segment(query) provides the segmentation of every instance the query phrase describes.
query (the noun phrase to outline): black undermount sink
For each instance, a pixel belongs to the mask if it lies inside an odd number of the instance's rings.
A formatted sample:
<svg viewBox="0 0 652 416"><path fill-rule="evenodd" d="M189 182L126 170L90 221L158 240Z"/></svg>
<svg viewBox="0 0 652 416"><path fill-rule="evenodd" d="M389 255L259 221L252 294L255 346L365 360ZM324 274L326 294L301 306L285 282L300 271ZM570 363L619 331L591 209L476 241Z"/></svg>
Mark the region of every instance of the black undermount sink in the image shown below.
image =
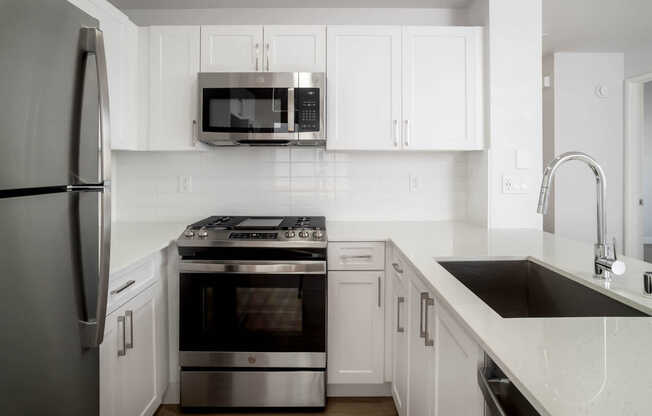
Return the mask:
<svg viewBox="0 0 652 416"><path fill-rule="evenodd" d="M439 263L470 290L504 318L581 317L632 317L648 315L563 276L536 263L526 260L515 261L444 261Z"/></svg>

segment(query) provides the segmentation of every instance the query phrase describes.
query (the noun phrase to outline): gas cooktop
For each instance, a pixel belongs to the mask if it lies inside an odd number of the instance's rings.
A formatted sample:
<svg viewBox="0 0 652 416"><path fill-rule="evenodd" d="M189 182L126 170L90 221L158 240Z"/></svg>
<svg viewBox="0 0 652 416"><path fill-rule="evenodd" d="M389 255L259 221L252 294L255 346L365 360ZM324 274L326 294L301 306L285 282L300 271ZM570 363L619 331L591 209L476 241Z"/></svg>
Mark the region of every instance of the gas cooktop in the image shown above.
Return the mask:
<svg viewBox="0 0 652 416"><path fill-rule="evenodd" d="M260 247L324 247L327 241L325 220L324 216L310 217L292 216L288 217L242 216L212 216L188 226L178 240L178 246L200 246Z"/></svg>

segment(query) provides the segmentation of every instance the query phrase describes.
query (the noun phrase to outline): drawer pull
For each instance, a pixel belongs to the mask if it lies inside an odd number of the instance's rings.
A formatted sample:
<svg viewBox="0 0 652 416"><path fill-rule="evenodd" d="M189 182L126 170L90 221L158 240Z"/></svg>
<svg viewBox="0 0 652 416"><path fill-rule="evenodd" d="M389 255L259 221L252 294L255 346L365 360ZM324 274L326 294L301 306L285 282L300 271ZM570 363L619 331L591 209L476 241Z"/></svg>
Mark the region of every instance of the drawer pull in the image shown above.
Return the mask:
<svg viewBox="0 0 652 416"><path fill-rule="evenodd" d="M401 268L400 269L399 263L392 263L392 265L395 271L401 274L405 271Z"/></svg>
<svg viewBox="0 0 652 416"><path fill-rule="evenodd" d="M342 255L341 258L344 259L371 259L372 257L372 255Z"/></svg>
<svg viewBox="0 0 652 416"><path fill-rule="evenodd" d="M112 295L115 295L120 293L125 290L131 286L135 284L135 280L129 280L122 285L115 289L110 291L111 296Z"/></svg>

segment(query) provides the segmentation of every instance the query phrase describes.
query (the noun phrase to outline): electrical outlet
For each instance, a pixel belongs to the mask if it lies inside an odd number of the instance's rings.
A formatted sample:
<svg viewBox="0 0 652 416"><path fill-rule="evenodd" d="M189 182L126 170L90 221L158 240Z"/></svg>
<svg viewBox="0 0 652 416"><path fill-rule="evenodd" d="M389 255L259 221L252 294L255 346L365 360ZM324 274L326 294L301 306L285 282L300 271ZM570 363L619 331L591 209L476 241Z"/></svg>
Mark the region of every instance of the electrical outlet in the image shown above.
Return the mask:
<svg viewBox="0 0 652 416"><path fill-rule="evenodd" d="M192 177L190 176L179 176L178 179L178 189L179 193L188 193L192 192Z"/></svg>
<svg viewBox="0 0 652 416"><path fill-rule="evenodd" d="M415 175L410 174L409 177L409 192L415 192L419 189L420 183L419 177Z"/></svg>
<svg viewBox="0 0 652 416"><path fill-rule="evenodd" d="M502 180L502 192L505 194L526 194L529 188L528 183L528 177L520 175L503 175Z"/></svg>

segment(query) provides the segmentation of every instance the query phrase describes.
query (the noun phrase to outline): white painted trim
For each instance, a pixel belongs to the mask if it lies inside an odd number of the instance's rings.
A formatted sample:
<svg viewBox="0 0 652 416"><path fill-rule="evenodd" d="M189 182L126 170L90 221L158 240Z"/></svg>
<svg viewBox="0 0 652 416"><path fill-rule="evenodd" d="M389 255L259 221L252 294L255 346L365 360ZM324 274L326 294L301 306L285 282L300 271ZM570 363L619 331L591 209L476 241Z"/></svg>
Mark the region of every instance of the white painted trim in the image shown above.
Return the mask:
<svg viewBox="0 0 652 416"><path fill-rule="evenodd" d="M180 404L180 382L170 382L162 399L162 404Z"/></svg>
<svg viewBox="0 0 652 416"><path fill-rule="evenodd" d="M624 251L626 255L637 258L642 259L643 255L642 217L641 208L638 202L642 192L641 179L641 161L642 139L644 128L644 84L652 80L652 73L626 78L624 88L624 170Z"/></svg>
<svg viewBox="0 0 652 416"><path fill-rule="evenodd" d="M391 397L391 383L385 383L381 384L327 384L327 397Z"/></svg>

